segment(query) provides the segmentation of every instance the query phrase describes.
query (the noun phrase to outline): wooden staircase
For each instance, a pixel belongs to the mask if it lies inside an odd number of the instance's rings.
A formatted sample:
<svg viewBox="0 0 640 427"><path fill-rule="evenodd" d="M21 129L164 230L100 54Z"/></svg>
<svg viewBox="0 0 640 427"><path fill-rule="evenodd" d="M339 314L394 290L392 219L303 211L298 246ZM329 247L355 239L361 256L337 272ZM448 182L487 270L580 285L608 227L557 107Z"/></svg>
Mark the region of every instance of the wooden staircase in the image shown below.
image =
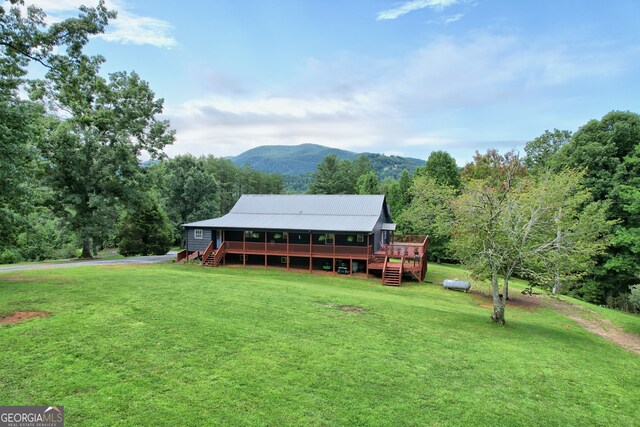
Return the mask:
<svg viewBox="0 0 640 427"><path fill-rule="evenodd" d="M385 260L385 265L383 270L382 283L383 285L394 286L400 286L402 281L403 267L404 262L389 262L388 257Z"/></svg>
<svg viewBox="0 0 640 427"><path fill-rule="evenodd" d="M204 266L215 267L219 266L223 259L225 254L225 243L224 241L218 249L213 249L213 242L211 242L205 251L202 256L202 265Z"/></svg>

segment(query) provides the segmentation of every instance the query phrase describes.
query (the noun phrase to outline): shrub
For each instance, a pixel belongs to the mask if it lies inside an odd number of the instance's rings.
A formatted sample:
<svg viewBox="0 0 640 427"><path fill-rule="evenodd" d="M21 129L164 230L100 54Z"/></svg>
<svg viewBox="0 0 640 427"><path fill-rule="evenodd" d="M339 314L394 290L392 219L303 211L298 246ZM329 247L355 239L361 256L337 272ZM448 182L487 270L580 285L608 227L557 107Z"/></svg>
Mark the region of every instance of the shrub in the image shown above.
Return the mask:
<svg viewBox="0 0 640 427"><path fill-rule="evenodd" d="M172 228L169 222L166 214L161 208L155 199L150 197L146 197L139 201L133 210L125 215L120 224L120 234L119 251L123 256L140 255L161 255L166 254L170 247L172 240Z"/></svg>
<svg viewBox="0 0 640 427"><path fill-rule="evenodd" d="M0 252L0 264L8 264L17 263L23 261L23 259L20 253L17 249L5 249L4 251Z"/></svg>

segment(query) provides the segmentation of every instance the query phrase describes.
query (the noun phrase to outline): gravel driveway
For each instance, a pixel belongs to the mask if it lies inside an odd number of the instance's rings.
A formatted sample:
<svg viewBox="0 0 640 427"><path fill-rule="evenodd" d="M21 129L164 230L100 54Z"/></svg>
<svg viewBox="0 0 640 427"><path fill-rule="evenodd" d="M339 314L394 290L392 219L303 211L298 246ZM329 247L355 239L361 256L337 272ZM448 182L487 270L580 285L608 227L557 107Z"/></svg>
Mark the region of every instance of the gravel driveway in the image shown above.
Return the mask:
<svg viewBox="0 0 640 427"><path fill-rule="evenodd" d="M165 255L155 256L139 256L120 259L108 260L100 260L74 261L63 263L42 263L22 265L0 267L0 272L33 270L40 269L53 269L97 265L107 265L130 264L148 264L165 262L175 258L177 252L171 251Z"/></svg>

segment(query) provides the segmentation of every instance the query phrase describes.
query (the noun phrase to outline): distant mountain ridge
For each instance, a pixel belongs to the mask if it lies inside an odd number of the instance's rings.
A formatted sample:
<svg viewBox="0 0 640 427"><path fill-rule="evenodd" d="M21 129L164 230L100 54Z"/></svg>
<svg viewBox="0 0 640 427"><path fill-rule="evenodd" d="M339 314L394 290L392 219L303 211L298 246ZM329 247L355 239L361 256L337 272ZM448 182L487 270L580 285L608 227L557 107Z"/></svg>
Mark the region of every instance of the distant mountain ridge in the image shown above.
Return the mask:
<svg viewBox="0 0 640 427"><path fill-rule="evenodd" d="M235 164L241 166L248 165L257 170L272 173L276 173L287 176L307 175L314 172L319 162L328 155L334 154L340 159L352 160L363 154L371 161L373 167L381 180L387 177L397 179L405 168L412 174L418 166L424 165L424 160L414 158L397 156L389 156L377 153L359 153L313 144L302 144L293 146L273 145L256 147L229 159Z"/></svg>

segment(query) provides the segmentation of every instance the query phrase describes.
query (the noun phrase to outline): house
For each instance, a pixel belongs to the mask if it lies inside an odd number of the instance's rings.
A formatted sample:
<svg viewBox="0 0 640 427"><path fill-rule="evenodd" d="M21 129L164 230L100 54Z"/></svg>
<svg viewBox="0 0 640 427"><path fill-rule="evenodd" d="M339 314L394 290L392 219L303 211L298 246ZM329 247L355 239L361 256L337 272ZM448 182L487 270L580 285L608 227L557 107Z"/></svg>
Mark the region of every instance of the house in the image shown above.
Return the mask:
<svg viewBox="0 0 640 427"><path fill-rule="evenodd" d="M361 275L380 274L384 284L400 286L403 274L411 275L418 280L423 280L426 275L428 236L406 236L396 239L394 235L395 225L391 219L389 207L384 195L243 195L228 214L221 217L183 224L185 234L185 249L178 254L177 261L200 258L203 266L236 265L248 266L279 267L289 270L322 271L340 274Z"/></svg>

